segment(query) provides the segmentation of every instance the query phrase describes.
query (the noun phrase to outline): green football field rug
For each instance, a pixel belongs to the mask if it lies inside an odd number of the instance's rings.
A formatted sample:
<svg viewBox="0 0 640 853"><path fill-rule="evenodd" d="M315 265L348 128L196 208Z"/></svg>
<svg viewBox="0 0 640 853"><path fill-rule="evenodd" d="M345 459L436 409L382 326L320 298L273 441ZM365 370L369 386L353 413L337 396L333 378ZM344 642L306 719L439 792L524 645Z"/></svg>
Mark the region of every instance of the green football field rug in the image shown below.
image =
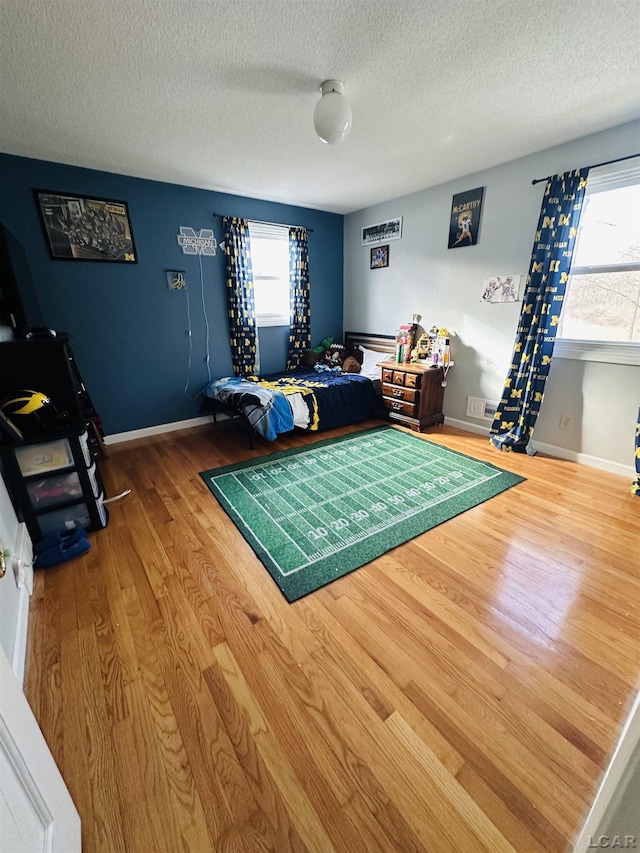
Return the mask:
<svg viewBox="0 0 640 853"><path fill-rule="evenodd" d="M350 572L395 547L521 482L524 478L403 431L387 426L363 431L272 454L249 461L201 472L203 479L272 576L289 603Z"/></svg>

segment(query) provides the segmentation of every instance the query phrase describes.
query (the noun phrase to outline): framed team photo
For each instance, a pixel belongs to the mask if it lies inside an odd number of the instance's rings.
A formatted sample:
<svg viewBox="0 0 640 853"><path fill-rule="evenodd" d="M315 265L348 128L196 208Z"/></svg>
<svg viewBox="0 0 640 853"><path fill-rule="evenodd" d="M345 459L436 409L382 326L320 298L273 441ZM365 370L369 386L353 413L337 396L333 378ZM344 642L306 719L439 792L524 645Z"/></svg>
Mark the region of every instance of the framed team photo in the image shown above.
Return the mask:
<svg viewBox="0 0 640 853"><path fill-rule="evenodd" d="M361 233L361 245L364 246L379 243L387 242L402 238L402 216L397 218L363 227Z"/></svg>
<svg viewBox="0 0 640 853"><path fill-rule="evenodd" d="M35 196L51 260L102 261L124 263L137 263L136 251L126 202L58 192L35 190Z"/></svg>

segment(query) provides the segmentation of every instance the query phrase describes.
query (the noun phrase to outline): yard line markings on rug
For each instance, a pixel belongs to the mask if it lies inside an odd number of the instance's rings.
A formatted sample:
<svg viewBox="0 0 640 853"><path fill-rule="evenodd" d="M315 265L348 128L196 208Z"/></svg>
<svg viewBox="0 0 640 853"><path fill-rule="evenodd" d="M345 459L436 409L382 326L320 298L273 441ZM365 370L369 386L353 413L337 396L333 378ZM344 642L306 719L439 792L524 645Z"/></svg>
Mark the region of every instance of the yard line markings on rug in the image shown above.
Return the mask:
<svg viewBox="0 0 640 853"><path fill-rule="evenodd" d="M523 479L490 465L389 426L355 433L221 469L203 472L201 476L278 582L316 566L331 567L332 578L344 574L402 542L483 501ZM375 537L377 544L372 550L367 543ZM438 509L446 503L449 508L442 515ZM501 480L493 489L491 480ZM480 489L485 495L474 494Z"/></svg>

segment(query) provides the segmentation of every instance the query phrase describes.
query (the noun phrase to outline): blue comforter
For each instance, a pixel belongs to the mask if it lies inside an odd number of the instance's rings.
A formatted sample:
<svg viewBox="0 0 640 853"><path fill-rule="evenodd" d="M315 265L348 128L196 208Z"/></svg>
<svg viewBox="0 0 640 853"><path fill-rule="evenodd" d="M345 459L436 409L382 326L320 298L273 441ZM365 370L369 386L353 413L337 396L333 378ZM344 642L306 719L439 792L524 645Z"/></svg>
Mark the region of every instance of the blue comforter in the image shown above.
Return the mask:
<svg viewBox="0 0 640 853"><path fill-rule="evenodd" d="M332 429L374 417L379 417L381 413L379 397L371 380L358 374L298 370L290 373L264 377L258 380L231 378L215 380L206 387L203 392L206 396L220 401L245 415L255 430L270 441L279 434L293 429L293 416L286 396L299 391L309 410L309 429L314 430Z"/></svg>
<svg viewBox="0 0 640 853"><path fill-rule="evenodd" d="M218 400L241 412L249 421L253 429L259 434L269 440L274 440L278 434L292 430L294 426L292 410L283 393L262 388L257 382L238 378L223 378L212 382L204 390L204 395Z"/></svg>

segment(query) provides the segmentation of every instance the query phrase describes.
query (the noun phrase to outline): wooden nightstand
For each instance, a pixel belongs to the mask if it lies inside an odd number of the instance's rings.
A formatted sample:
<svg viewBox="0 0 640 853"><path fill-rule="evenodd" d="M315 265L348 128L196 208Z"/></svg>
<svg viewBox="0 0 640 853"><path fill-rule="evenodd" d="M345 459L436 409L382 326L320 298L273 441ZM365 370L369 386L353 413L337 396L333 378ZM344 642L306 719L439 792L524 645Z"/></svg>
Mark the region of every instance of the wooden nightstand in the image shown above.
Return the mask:
<svg viewBox="0 0 640 853"><path fill-rule="evenodd" d="M443 371L441 367L429 367L418 364L390 362L386 361L378 364L382 369L382 386L383 404L389 411L390 419L419 432L424 428L436 424L444 424L443 405L444 389L442 385Z"/></svg>

